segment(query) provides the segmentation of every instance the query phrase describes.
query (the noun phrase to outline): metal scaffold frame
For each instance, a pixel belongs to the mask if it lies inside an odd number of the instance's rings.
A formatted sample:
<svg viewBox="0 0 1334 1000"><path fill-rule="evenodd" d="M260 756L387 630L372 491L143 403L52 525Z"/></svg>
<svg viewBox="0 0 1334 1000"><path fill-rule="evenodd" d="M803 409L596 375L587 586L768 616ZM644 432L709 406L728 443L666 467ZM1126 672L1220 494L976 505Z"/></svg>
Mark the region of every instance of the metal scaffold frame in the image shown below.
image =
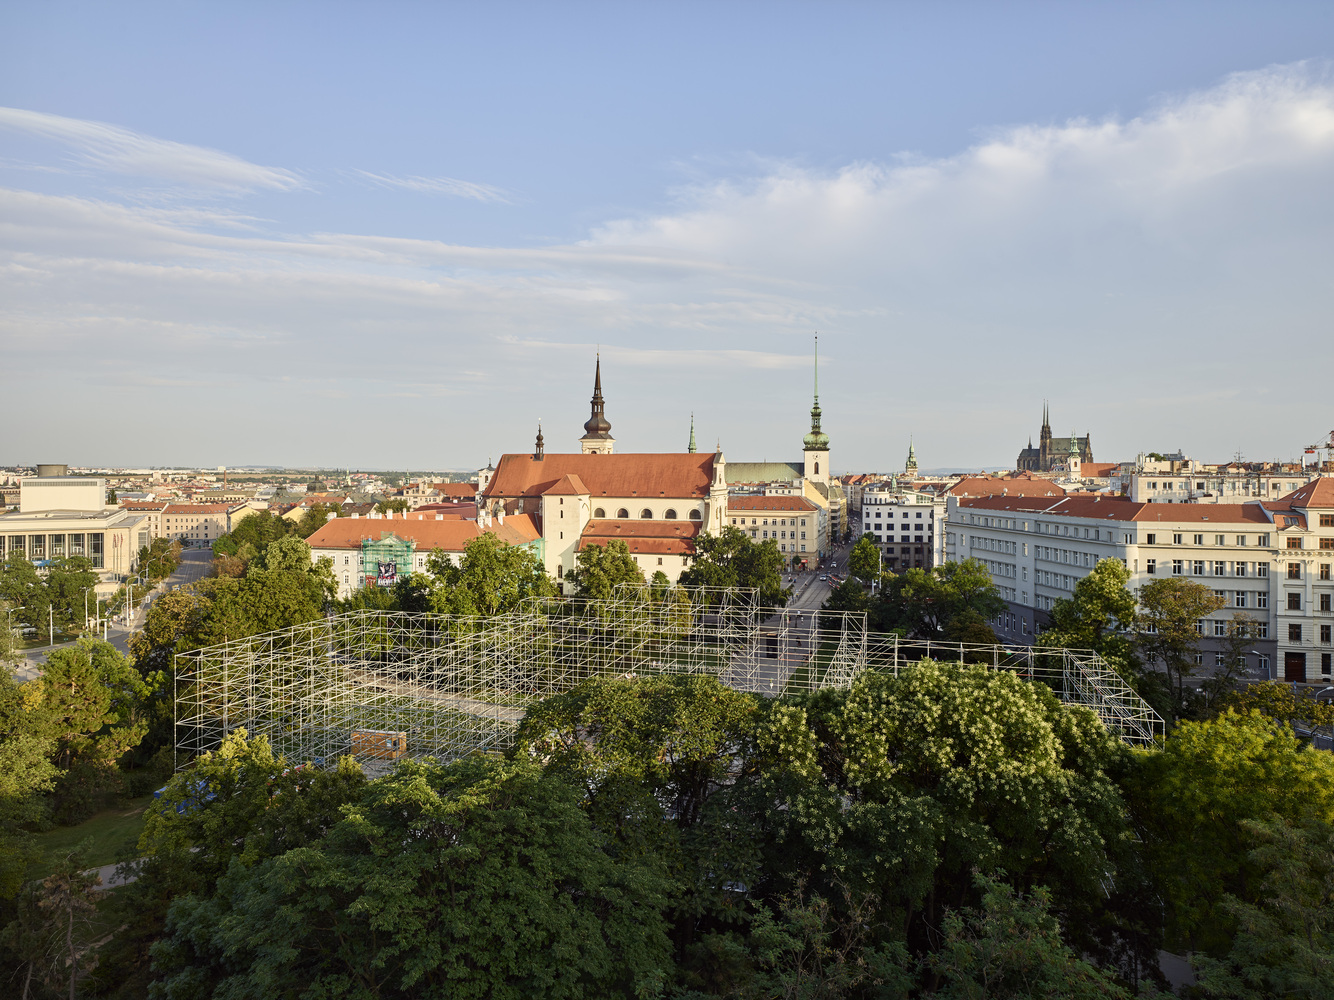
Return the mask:
<svg viewBox="0 0 1334 1000"><path fill-rule="evenodd" d="M603 600L530 599L514 612L482 617L361 610L178 655L175 676L177 766L217 747L224 735L239 727L264 737L289 760L322 763L351 753L373 770L400 755L454 758L475 750L504 749L530 703L567 691L592 676L631 677L659 674L711 674L733 689L771 696L847 686L866 668L892 672L925 658L984 663L1048 685L1064 703L1087 706L1115 733L1133 744L1151 744L1163 731L1163 722L1100 657L1090 651L915 641L867 631L865 614L763 609L751 589L672 588L660 594L643 587L622 587Z"/></svg>

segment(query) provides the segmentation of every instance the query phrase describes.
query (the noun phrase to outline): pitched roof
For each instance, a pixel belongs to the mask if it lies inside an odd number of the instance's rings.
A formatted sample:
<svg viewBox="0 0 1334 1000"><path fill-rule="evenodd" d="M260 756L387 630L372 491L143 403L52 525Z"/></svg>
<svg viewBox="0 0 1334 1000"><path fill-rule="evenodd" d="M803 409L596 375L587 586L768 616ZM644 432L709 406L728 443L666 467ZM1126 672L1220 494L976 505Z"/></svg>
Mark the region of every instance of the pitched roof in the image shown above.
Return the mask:
<svg viewBox="0 0 1334 1000"><path fill-rule="evenodd" d="M782 495L766 496L729 495L727 503L727 511L768 512L792 512L809 513L820 510L815 504L803 497Z"/></svg>
<svg viewBox="0 0 1334 1000"><path fill-rule="evenodd" d="M590 492L578 475L567 473L560 478L554 485L543 491L543 495L590 495Z"/></svg>
<svg viewBox="0 0 1334 1000"><path fill-rule="evenodd" d="M1010 496L1017 497L1064 497L1065 491L1049 479L1036 479L1029 476L1017 476L1009 479L1002 479L991 477L968 477L961 479L946 490L947 494L962 497Z"/></svg>
<svg viewBox="0 0 1334 1000"><path fill-rule="evenodd" d="M1325 477L1315 479L1282 498L1283 501L1289 501L1293 507L1334 507L1334 478Z"/></svg>
<svg viewBox="0 0 1334 1000"><path fill-rule="evenodd" d="M468 482L444 482L432 484L432 488L437 492L447 496L471 500L477 493L477 484Z"/></svg>
<svg viewBox="0 0 1334 1000"><path fill-rule="evenodd" d="M693 554L695 550L694 538L698 536L702 527L701 522L610 519L596 519L589 521L581 535L577 548L581 551L589 545L603 545L612 540L623 540L632 553L649 554Z"/></svg>
<svg viewBox="0 0 1334 1000"><path fill-rule="evenodd" d="M1118 497L1084 494L1053 498L993 496L961 499L960 508L1035 514L1039 513L1107 520L1145 522L1213 523L1218 524L1241 523L1270 525L1270 520L1260 503L1242 504L1174 504L1135 502Z"/></svg>
<svg viewBox="0 0 1334 1000"><path fill-rule="evenodd" d="M542 461L525 454L503 454L485 493L486 498L540 497L567 475L577 476L592 497L640 497L700 498L707 497L713 474L713 455L696 453L638 454L547 454Z"/></svg>
<svg viewBox="0 0 1334 1000"><path fill-rule="evenodd" d="M221 503L217 504L169 504L163 510L163 514L206 514L225 513L242 505L234 503Z"/></svg>
<svg viewBox="0 0 1334 1000"><path fill-rule="evenodd" d="M312 549L360 548L364 540L378 540L390 534L402 539L415 541L418 551L429 551L437 548L453 552L462 551L468 542L484 533L494 534L507 544L516 545L536 540L540 536L530 516L524 515L507 517L503 524L497 519L486 529L480 528L477 522L455 518L436 519L434 515L409 515L390 518L337 518L327 521L306 540Z"/></svg>
<svg viewBox="0 0 1334 1000"><path fill-rule="evenodd" d="M805 474L804 462L727 462L725 472L728 483L764 483L778 481L787 481L803 478Z"/></svg>

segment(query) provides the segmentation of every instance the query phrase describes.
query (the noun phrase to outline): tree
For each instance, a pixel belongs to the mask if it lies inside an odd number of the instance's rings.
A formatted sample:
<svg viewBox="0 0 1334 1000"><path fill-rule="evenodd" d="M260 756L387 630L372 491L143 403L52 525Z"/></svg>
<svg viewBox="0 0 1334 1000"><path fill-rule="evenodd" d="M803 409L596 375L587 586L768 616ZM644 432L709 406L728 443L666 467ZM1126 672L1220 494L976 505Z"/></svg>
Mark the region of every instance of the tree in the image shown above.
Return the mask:
<svg viewBox="0 0 1334 1000"><path fill-rule="evenodd" d="M157 957L165 995L266 995L574 998L633 995L660 980L669 954L661 913L667 882L652 857L612 857L579 808L575 790L531 763L475 756L447 765L406 760L345 810L346 817L312 846L297 848L249 867L234 863L210 898L186 897L173 904Z"/></svg>
<svg viewBox="0 0 1334 1000"><path fill-rule="evenodd" d="M1222 960L1203 954L1195 957L1200 992L1206 996L1241 998L1291 997L1312 1000L1327 998L1334 979L1334 827L1327 822L1311 821L1296 823L1275 818L1268 821L1245 820L1241 824L1253 846L1247 856L1251 865L1263 874L1253 903L1228 894L1223 904L1239 928L1228 954Z"/></svg>
<svg viewBox="0 0 1334 1000"><path fill-rule="evenodd" d="M1259 621L1244 611L1238 611L1233 614L1226 624L1226 632L1223 644L1225 648L1223 664L1207 677L1202 685L1202 711L1207 715L1211 715L1227 696L1237 689L1239 680L1246 676L1246 654L1251 644L1259 634Z"/></svg>
<svg viewBox="0 0 1334 1000"><path fill-rule="evenodd" d="M931 992L945 1000L972 1000L983 997L998 1000L1028 1000L1039 997L1059 997L1071 1000L1130 1000L1131 994L1081 958L1062 939L1058 921L1051 913L1050 893L1040 885L1027 897L996 877L975 873L973 880L982 897L979 906L949 912L944 919L944 939L939 950L928 958L927 966L941 986Z"/></svg>
<svg viewBox="0 0 1334 1000"><path fill-rule="evenodd" d="M1327 701L1321 702L1310 689L1295 691L1294 686L1277 680L1252 684L1224 696L1218 706L1221 711L1233 710L1239 714L1255 711L1292 726L1310 729L1334 727L1334 704Z"/></svg>
<svg viewBox="0 0 1334 1000"><path fill-rule="evenodd" d="M47 625L51 605L49 592L36 569L23 553L11 550L0 571L0 596L13 608L12 617L14 622L31 628L44 629Z"/></svg>
<svg viewBox="0 0 1334 1000"><path fill-rule="evenodd" d="M96 960L82 944L81 939L95 912L95 887L101 883L100 876L80 871L85 867L84 852L89 842L85 842L58 861L53 872L29 890L19 901L17 916L0 933L0 943L18 959L25 999L45 989L47 996L64 994L73 1000Z"/></svg>
<svg viewBox="0 0 1334 1000"><path fill-rule="evenodd" d="M689 567L677 579L682 587L727 587L754 588L758 593L759 604L766 607L782 607L792 595L782 584L784 557L773 539L757 542L739 529L728 525L719 535L700 534L695 540L696 552Z"/></svg>
<svg viewBox="0 0 1334 1000"><path fill-rule="evenodd" d="M928 570L913 567L900 575L884 574L881 588L872 603L873 615L882 627L903 627L918 638L940 639L947 625L954 617L967 614L970 622L991 620L1008 607L997 591L985 566L977 560L946 563Z"/></svg>
<svg viewBox="0 0 1334 1000"><path fill-rule="evenodd" d="M853 547L848 558L848 568L850 573L865 585L869 585L881 573L881 562L880 551L870 535L864 533Z"/></svg>
<svg viewBox="0 0 1334 1000"><path fill-rule="evenodd" d="M1149 863L1167 907L1168 942L1178 948L1222 954L1229 949L1236 924L1225 903L1229 895L1256 905L1262 873L1248 857L1247 821L1268 821L1273 817L1297 823L1307 817L1322 823L1334 822L1334 757L1303 744L1286 724L1254 712L1243 714L1229 711L1209 721L1177 723L1158 753L1137 755L1123 783Z"/></svg>
<svg viewBox="0 0 1334 1000"><path fill-rule="evenodd" d="M1039 640L1040 645L1093 650L1123 673L1129 672L1138 664L1129 635L1136 623L1136 599L1127 586L1131 574L1121 559L1101 559L1090 573L1077 581L1071 598L1057 598L1050 611L1051 624Z"/></svg>
<svg viewBox="0 0 1334 1000"><path fill-rule="evenodd" d="M531 596L553 596L556 592L555 584L547 575L534 553L527 548L508 545L492 533L485 533L469 541L458 565L452 563L448 554L438 550L431 553L427 560L428 570L433 578L429 600L433 610L449 614L491 616L516 609L522 601Z"/></svg>
<svg viewBox="0 0 1334 1000"><path fill-rule="evenodd" d="M873 894L895 913L912 950L925 953L942 932L945 909L981 901L971 872L1003 869L1016 888L1050 887L1056 908L1080 934L1080 950L1113 947L1098 940L1117 937L1093 918L1107 905L1107 890L1121 894L1128 847L1125 805L1110 775L1122 769L1127 751L1086 709L1063 706L1047 688L986 667L924 661L890 676L868 670L845 691L827 690L793 700L789 709L777 705L756 738L760 747L773 746L766 766L800 778L770 818L782 860L766 862L771 870L806 872L812 893L832 899L839 878L857 894ZM1133 945L1152 956L1155 941L1146 940Z"/></svg>
<svg viewBox="0 0 1334 1000"><path fill-rule="evenodd" d="M1173 687L1172 715L1179 718L1187 712L1189 696L1186 687L1186 679L1193 675L1203 619L1223 606L1223 600L1206 587L1192 581L1175 577L1169 577L1141 586L1136 594L1141 611L1137 618L1137 643L1150 663L1161 663Z"/></svg>
<svg viewBox="0 0 1334 1000"><path fill-rule="evenodd" d="M53 622L56 629L66 633L83 627L85 611L85 598L96 586L98 578L92 567L91 561L83 557L70 557L52 561L47 570L45 585L50 608L54 613L48 621Z"/></svg>
<svg viewBox="0 0 1334 1000"><path fill-rule="evenodd" d="M246 516L234 527L230 535L223 535L217 542L227 539L239 549L246 544L252 545L256 552L261 551L271 542L287 535L295 533L296 525L291 521L280 516L269 510L260 510ZM239 554L239 551L226 552L215 548L215 554Z"/></svg>
<svg viewBox="0 0 1334 1000"><path fill-rule="evenodd" d="M645 582L644 574L624 540L614 539L603 545L587 545L577 553L574 577L580 596L598 600L610 599L619 585L626 584L643 586Z"/></svg>
<svg viewBox="0 0 1334 1000"><path fill-rule="evenodd" d="M337 508L329 504L317 503L310 506L302 515L297 525L295 534L302 539L308 538L316 532L328 521L331 516L337 516Z"/></svg>
<svg viewBox="0 0 1334 1000"><path fill-rule="evenodd" d="M374 510L381 514L404 512L411 509L409 501L404 498L386 498L376 503Z"/></svg>

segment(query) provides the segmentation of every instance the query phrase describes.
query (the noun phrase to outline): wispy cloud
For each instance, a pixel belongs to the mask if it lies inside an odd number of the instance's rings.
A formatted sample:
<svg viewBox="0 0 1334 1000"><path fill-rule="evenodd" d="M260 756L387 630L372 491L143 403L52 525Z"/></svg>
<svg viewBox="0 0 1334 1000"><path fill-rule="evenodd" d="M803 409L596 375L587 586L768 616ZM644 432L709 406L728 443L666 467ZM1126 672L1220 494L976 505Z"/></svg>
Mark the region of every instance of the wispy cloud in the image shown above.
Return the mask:
<svg viewBox="0 0 1334 1000"><path fill-rule="evenodd" d="M382 187L401 189L420 193L443 195L487 202L515 204L509 193L499 187L447 177L399 176L375 173L357 169L356 174Z"/></svg>
<svg viewBox="0 0 1334 1000"><path fill-rule="evenodd" d="M14 108L0 107L0 128L62 143L71 150L76 163L88 168L132 176L238 192L258 189L293 190L306 186L295 172L280 168L261 166L222 151L152 137L114 125Z"/></svg>

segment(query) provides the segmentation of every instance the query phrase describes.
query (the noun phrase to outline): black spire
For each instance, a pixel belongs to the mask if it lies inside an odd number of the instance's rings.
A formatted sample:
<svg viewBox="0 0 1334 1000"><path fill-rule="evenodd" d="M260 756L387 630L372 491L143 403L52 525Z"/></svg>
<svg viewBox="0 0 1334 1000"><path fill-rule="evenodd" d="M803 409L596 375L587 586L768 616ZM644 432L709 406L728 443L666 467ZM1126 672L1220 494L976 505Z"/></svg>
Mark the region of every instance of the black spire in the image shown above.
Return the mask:
<svg viewBox="0 0 1334 1000"><path fill-rule="evenodd" d="M534 459L540 461L544 459L544 440L539 420L536 438L536 449L534 455Z"/></svg>
<svg viewBox="0 0 1334 1000"><path fill-rule="evenodd" d="M584 424L585 434L582 440L595 439L606 439L610 437L611 426L605 415L605 403L602 393L600 377L600 353L596 362L594 390L591 402L591 418Z"/></svg>

